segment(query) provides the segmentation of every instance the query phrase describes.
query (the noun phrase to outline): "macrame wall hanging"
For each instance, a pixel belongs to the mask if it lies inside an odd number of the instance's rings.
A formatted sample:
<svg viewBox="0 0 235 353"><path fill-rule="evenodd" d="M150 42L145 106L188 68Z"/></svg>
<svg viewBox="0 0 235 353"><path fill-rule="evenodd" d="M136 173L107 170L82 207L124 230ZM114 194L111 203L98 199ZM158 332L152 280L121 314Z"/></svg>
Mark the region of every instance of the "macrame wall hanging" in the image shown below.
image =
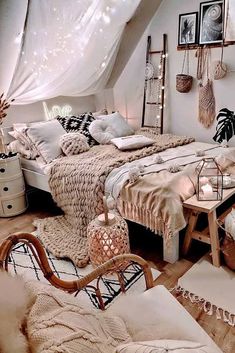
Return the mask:
<svg viewBox="0 0 235 353"><path fill-rule="evenodd" d="M211 79L210 80L210 75L209 71L211 55L210 48L204 48L200 47L197 51L196 55L198 59L197 78L200 82L199 83L199 103L198 118L205 128L209 128L213 124L216 114L216 109L215 98L213 88L213 83Z"/></svg>

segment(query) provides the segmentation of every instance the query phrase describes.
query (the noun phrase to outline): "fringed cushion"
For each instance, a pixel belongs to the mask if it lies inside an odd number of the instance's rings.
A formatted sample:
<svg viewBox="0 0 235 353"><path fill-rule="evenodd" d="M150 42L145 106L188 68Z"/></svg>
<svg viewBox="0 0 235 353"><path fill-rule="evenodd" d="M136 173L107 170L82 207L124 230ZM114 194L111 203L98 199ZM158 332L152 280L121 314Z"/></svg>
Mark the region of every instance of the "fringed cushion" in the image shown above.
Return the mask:
<svg viewBox="0 0 235 353"><path fill-rule="evenodd" d="M87 141L87 139L83 134L77 133L68 133L61 136L59 143L60 141L60 146L64 154L67 156L75 155L84 152L88 151L90 147Z"/></svg>

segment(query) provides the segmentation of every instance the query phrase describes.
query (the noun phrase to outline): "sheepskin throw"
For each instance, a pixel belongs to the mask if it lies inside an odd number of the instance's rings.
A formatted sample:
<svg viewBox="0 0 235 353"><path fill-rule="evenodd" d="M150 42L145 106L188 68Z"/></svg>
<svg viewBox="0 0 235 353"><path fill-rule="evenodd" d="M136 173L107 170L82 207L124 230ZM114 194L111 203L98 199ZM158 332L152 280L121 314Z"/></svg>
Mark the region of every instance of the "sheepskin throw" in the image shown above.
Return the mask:
<svg viewBox="0 0 235 353"><path fill-rule="evenodd" d="M44 245L57 257L68 257L79 267L85 266L89 260L87 248L87 236L86 229L90 221L103 212L103 205L104 185L106 177L113 169L133 160L137 160L141 158L166 149L194 142L194 138L171 135L170 134L158 135L151 134L150 137L155 139L156 142L151 146L133 151L119 151L114 145L101 145L92 147L90 150L79 155L57 159L51 169L51 173L49 182L52 195L58 206L64 211L64 215L35 221L35 224L38 228L38 234ZM140 131L136 133L149 135L147 131Z"/></svg>
<svg viewBox="0 0 235 353"><path fill-rule="evenodd" d="M107 353L114 352L116 347L120 344L130 342L131 338L127 331L124 321L119 317L102 312L96 309L89 309L84 306L80 305L78 299L69 294L52 287L46 286L39 286L39 283L31 282L26 285L32 294L33 304L27 318L27 323L28 339L34 353L77 352L86 353L92 352L95 353Z"/></svg>
<svg viewBox="0 0 235 353"><path fill-rule="evenodd" d="M83 134L77 133L69 133L62 135L59 141L60 146L64 154L67 156L75 155L84 152L88 151L90 147L87 141L87 139Z"/></svg>

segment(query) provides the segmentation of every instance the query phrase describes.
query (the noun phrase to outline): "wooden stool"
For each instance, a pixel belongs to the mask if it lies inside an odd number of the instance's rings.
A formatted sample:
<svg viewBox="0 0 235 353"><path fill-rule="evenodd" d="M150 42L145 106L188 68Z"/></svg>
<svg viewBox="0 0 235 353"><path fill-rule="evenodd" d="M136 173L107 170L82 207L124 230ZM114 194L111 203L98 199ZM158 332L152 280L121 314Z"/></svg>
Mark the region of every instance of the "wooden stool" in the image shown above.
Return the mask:
<svg viewBox="0 0 235 353"><path fill-rule="evenodd" d="M213 266L220 267L220 246L218 232L217 217L216 212L217 208L221 205L230 197L235 194L235 188L230 189L223 190L223 199L219 201L198 201L196 195L190 198L183 203L183 207L189 210L189 220L183 246L183 255L186 255L191 245L192 239L195 239L211 245L212 259ZM200 231L195 230L198 218L200 213L206 213L208 220L208 227ZM220 217L222 220L229 210L226 210Z"/></svg>

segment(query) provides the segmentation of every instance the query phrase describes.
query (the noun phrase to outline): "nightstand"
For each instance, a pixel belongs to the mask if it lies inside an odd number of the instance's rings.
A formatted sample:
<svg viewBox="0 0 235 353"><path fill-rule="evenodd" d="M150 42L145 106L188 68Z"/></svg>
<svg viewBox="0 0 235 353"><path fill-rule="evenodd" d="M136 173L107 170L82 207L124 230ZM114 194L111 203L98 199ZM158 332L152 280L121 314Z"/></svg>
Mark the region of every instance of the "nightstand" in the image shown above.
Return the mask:
<svg viewBox="0 0 235 353"><path fill-rule="evenodd" d="M27 205L25 193L25 185L20 163L19 156L17 155L4 159L0 158L0 217L8 217L17 215L23 213L27 209Z"/></svg>
<svg viewBox="0 0 235 353"><path fill-rule="evenodd" d="M220 268L220 245L218 233L217 217L216 211L218 207L235 194L235 187L230 189L223 189L223 199L216 201L198 201L196 195L183 202L183 207L189 210L189 218L188 225L184 241L182 253L186 255L191 245L192 239L196 239L197 240L208 244L211 246L212 258L213 265ZM208 222L208 227L201 231L196 230L197 221L200 213L204 213L207 214ZM225 216L229 211L227 209L218 219L223 220Z"/></svg>

